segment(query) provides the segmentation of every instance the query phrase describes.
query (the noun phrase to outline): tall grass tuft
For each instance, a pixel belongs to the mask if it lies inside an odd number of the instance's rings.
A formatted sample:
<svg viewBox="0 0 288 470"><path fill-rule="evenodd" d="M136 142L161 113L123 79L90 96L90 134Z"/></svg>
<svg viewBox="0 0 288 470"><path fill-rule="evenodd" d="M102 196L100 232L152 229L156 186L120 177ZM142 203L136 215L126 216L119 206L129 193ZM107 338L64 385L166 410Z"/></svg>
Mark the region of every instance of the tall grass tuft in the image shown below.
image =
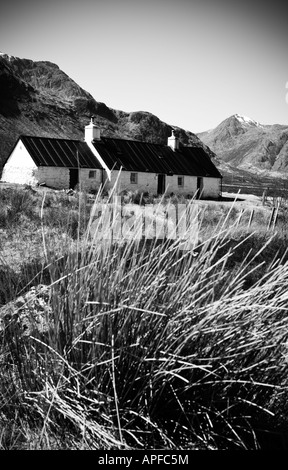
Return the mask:
<svg viewBox="0 0 288 470"><path fill-rule="evenodd" d="M287 299L288 265L283 258L275 256L266 266L261 255L272 241L267 238L253 255L249 252L234 265L230 263L235 252L248 243L252 233L230 245L234 226L227 227L224 222L197 247L197 256L190 250L183 250L182 240L126 239L116 242L111 238L91 237L93 207L91 217L78 232L77 240L60 256L54 254L43 229L50 294L49 305L53 313L47 332L35 332L29 336L23 336L19 328L6 326L1 332L1 402L0 419L4 430L6 420L13 419L22 431L19 439L2 439L6 446L21 447L33 435L35 448L144 449L240 449L259 448L262 429L278 422L278 415L285 403L287 387ZM247 287L246 279L259 269L262 274ZM95 200L95 208L101 199L99 193Z"/></svg>

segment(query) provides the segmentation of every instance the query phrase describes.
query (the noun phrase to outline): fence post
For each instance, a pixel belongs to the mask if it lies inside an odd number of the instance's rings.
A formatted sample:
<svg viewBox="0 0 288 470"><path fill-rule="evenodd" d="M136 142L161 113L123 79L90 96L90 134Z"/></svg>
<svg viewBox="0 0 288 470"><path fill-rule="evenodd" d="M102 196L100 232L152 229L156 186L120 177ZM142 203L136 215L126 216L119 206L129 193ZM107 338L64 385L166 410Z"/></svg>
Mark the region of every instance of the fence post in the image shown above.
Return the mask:
<svg viewBox="0 0 288 470"><path fill-rule="evenodd" d="M267 189L265 189L262 196L262 205L264 206L266 201L267 195Z"/></svg>
<svg viewBox="0 0 288 470"><path fill-rule="evenodd" d="M273 206L271 213L271 214L268 225L268 230L270 229L273 219L276 208L274 207Z"/></svg>

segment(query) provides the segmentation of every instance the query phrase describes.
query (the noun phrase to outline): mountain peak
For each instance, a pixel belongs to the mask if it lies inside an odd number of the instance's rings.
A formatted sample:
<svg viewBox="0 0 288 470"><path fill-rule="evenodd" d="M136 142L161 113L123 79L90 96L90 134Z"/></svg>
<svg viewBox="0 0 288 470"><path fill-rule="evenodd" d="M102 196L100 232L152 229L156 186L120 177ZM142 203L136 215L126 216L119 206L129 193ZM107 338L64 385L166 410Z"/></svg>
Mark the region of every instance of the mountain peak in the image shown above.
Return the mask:
<svg viewBox="0 0 288 470"><path fill-rule="evenodd" d="M232 166L257 173L258 171L288 172L288 126L262 124L246 116L238 114L234 114L223 121L215 128L212 131L200 134L201 140L222 160Z"/></svg>
<svg viewBox="0 0 288 470"><path fill-rule="evenodd" d="M258 127L262 125L258 122L246 116L238 114L234 114L233 116L230 116L235 119L240 123L244 125L255 126L257 126Z"/></svg>

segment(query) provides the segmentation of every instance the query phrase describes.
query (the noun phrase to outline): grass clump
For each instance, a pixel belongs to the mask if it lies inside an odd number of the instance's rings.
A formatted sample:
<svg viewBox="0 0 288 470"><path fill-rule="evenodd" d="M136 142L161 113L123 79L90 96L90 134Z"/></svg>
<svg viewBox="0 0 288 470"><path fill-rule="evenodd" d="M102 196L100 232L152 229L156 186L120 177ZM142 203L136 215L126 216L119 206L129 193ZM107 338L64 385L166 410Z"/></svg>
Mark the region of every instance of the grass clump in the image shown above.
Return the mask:
<svg viewBox="0 0 288 470"><path fill-rule="evenodd" d="M19 189L20 188L10 188L0 189L0 227L3 228L14 226L23 218L30 218L35 216L35 208L37 201L33 193L34 191L28 187Z"/></svg>
<svg viewBox="0 0 288 470"><path fill-rule="evenodd" d="M46 237L45 210L41 211L45 245L43 272L48 273L49 298L46 302L53 314L49 319L49 328L24 335L18 321L8 323L1 329L1 402L0 419L3 431L1 440L3 448L30 448L149 449L239 449L260 448L262 436L260 431L282 426L287 392L287 291L288 269L285 250L281 253L276 250L273 237L267 237L255 243L257 236L249 232L236 237L233 227L220 224L197 248L197 256L190 250L184 250L180 240L130 239L118 240L91 234L93 211L90 207L91 219L79 219L82 226L75 239L71 238L61 253L53 250L53 238ZM12 429L7 424L12 419L16 427Z"/></svg>

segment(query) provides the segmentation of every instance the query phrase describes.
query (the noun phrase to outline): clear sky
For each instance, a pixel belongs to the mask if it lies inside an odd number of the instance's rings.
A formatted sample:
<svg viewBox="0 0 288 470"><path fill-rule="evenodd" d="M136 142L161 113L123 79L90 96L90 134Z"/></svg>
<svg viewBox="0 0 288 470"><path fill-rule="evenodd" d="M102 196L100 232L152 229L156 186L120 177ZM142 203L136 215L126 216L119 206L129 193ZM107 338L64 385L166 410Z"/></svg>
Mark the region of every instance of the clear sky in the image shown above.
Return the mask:
<svg viewBox="0 0 288 470"><path fill-rule="evenodd" d="M47 60L55 63L98 101L104 102L107 106L129 112L142 110L151 112L167 123L195 132L209 130L234 113L242 114L265 124L288 124L288 46L287 9L283 1L242 0L237 2L225 0L17 0L10 0L0 4L0 51L19 57L35 60Z"/></svg>

